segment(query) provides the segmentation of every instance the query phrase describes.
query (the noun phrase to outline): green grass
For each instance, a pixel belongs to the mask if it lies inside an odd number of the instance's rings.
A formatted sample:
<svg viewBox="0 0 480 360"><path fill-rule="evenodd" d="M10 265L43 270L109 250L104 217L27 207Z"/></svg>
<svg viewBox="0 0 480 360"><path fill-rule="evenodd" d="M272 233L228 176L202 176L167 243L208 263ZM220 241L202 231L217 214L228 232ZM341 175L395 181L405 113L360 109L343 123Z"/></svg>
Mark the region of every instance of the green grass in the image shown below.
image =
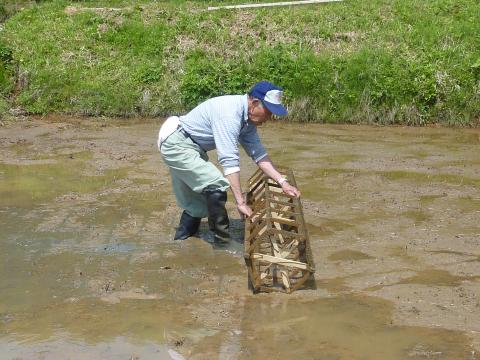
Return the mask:
<svg viewBox="0 0 480 360"><path fill-rule="evenodd" d="M245 93L254 82L265 78L285 87L291 121L369 123L419 125L431 123L480 126L480 16L478 0L387 0L347 1L322 5L245 10L202 11L209 5L228 2L222 1L183 1L153 2L117 0L113 1L42 1L18 12L7 20L0 35L0 51L10 53L11 60L0 63L0 81L2 98L32 113L58 112L91 115L130 115L162 116L186 111L208 97L229 93ZM84 7L116 6L123 11L65 11L67 6Z"/></svg>

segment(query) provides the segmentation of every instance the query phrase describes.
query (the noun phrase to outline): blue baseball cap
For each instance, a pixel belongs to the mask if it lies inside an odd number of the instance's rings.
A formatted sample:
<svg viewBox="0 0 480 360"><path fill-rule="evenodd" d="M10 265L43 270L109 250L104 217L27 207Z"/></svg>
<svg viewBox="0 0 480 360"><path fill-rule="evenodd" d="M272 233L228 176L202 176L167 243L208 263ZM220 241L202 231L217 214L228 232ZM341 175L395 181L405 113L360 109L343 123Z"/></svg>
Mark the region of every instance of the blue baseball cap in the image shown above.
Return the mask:
<svg viewBox="0 0 480 360"><path fill-rule="evenodd" d="M281 103L281 98L283 94L283 89L267 81L261 81L253 86L249 93L253 97L258 98L273 115L283 116L289 114L285 107Z"/></svg>

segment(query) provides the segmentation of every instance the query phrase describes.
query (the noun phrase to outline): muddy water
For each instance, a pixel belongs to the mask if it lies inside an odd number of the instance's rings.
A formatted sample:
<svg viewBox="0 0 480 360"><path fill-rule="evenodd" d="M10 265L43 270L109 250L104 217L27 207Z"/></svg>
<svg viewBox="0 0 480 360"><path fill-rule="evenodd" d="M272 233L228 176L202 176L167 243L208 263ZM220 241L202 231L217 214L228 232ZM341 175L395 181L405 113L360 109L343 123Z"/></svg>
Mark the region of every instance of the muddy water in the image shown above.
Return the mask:
<svg viewBox="0 0 480 360"><path fill-rule="evenodd" d="M300 188L316 266L316 288L287 295L253 295L248 291L246 270L241 255L242 225L231 203L229 209L235 243L229 251L214 250L210 243L206 224L201 225L200 237L177 243L171 240L180 213L171 194L168 172L161 163L154 145L159 123L63 119L53 121L27 120L0 129L0 351L2 359L63 359L66 352L74 359L170 359L180 354L189 359L249 359L272 358L327 359L477 359L480 340L479 298L480 184L479 131L472 130L385 128L272 124L260 130L272 158L281 166L293 168ZM255 167L244 157L242 167L244 181Z"/></svg>

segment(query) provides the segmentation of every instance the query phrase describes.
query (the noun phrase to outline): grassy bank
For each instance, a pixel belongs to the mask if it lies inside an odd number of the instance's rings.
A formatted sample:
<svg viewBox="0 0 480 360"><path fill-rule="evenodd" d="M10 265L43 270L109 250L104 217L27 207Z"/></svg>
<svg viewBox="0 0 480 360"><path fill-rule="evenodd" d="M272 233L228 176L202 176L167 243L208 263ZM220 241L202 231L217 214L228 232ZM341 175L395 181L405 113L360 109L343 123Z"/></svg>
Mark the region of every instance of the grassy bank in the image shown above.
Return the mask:
<svg viewBox="0 0 480 360"><path fill-rule="evenodd" d="M210 96L227 93L243 93L257 80L268 79L284 86L291 113L290 119L295 121L424 124L434 122L458 125L478 125L480 116L480 20L478 0L386 0L348 1L321 5L247 10L203 11L210 2L178 2L125 1L41 2L17 13L5 22L0 41L0 81L3 106L19 106L31 113L61 112L94 115L164 115L183 112Z"/></svg>

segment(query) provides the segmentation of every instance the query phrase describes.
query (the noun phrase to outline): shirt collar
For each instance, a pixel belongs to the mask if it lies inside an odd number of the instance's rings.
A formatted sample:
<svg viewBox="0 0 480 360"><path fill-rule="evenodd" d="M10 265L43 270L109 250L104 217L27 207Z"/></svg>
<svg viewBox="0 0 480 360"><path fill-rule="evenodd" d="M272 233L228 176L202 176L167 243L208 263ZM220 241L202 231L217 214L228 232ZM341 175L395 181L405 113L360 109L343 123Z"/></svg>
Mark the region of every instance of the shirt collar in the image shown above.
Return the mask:
<svg viewBox="0 0 480 360"><path fill-rule="evenodd" d="M248 121L248 94L245 94L243 101L243 120L246 124Z"/></svg>

